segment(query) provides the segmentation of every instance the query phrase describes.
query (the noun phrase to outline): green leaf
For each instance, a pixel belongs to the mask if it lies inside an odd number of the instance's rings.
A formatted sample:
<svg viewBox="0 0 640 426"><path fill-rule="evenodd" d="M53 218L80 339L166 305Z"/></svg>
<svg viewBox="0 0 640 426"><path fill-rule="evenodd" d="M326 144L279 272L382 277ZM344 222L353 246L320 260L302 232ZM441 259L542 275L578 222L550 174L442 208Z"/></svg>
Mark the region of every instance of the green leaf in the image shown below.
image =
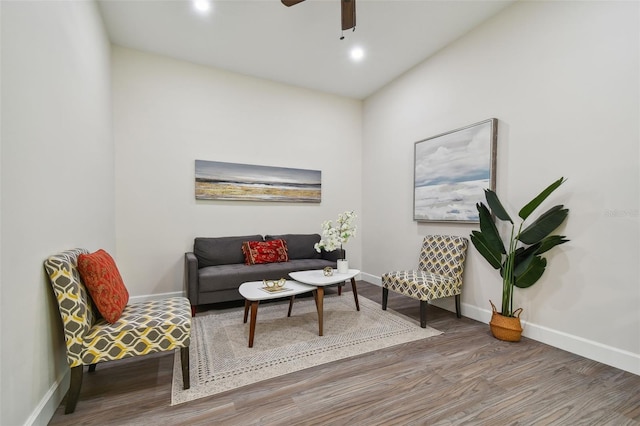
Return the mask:
<svg viewBox="0 0 640 426"><path fill-rule="evenodd" d="M546 237L552 232L565 220L568 215L568 209L563 209L563 205L557 205L547 211L520 233L517 239L525 244L534 244L540 241Z"/></svg>
<svg viewBox="0 0 640 426"><path fill-rule="evenodd" d="M545 189L537 196L521 209L519 213L519 217L525 220L529 217L532 212L556 189L564 182L567 181L562 177L550 185Z"/></svg>
<svg viewBox="0 0 640 426"><path fill-rule="evenodd" d="M504 208L497 195L494 191L485 188L485 197L490 208L493 214L494 214L500 219L504 221L508 221L513 224L512 220Z"/></svg>
<svg viewBox="0 0 640 426"><path fill-rule="evenodd" d="M518 273L515 274L515 280L514 285L519 288L526 288L532 286L536 282L537 282L544 272L547 264L547 260L539 256L534 256L526 265L526 267L516 268Z"/></svg>
<svg viewBox="0 0 640 426"><path fill-rule="evenodd" d="M524 247L519 247L514 253L514 267L518 272L522 269L527 262L530 262L530 259L537 254L537 251L540 245L539 243L526 248Z"/></svg>
<svg viewBox="0 0 640 426"><path fill-rule="evenodd" d="M516 277L522 275L529 267L535 257L535 250L520 250L520 249L515 252L514 267L514 276Z"/></svg>
<svg viewBox="0 0 640 426"><path fill-rule="evenodd" d="M506 252L504 245L493 219L487 207L482 203L478 203L476 206L479 213L480 231L490 249L494 252L496 252L499 258L501 254L505 254Z"/></svg>
<svg viewBox="0 0 640 426"><path fill-rule="evenodd" d="M486 240L483 234L478 231L472 231L470 238L472 243L476 248L481 255L488 261L490 265L496 269L500 269L501 265L501 257L500 253L492 250Z"/></svg>
<svg viewBox="0 0 640 426"><path fill-rule="evenodd" d="M535 254L541 254L545 252L558 245L563 244L569 241L565 236L556 235L552 235L545 238L540 242L540 245Z"/></svg>

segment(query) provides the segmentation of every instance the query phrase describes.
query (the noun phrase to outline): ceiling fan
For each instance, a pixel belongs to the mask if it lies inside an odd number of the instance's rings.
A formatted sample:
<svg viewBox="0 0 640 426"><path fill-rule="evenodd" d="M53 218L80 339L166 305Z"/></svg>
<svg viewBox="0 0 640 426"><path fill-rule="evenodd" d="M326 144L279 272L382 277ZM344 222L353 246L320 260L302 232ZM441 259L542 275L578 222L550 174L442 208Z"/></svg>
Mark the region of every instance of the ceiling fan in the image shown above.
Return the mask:
<svg viewBox="0 0 640 426"><path fill-rule="evenodd" d="M355 6L356 0L341 0L341 6L342 28L343 31L353 28L355 32L356 20L356 13ZM284 5L288 7L295 5L306 0L281 0Z"/></svg>

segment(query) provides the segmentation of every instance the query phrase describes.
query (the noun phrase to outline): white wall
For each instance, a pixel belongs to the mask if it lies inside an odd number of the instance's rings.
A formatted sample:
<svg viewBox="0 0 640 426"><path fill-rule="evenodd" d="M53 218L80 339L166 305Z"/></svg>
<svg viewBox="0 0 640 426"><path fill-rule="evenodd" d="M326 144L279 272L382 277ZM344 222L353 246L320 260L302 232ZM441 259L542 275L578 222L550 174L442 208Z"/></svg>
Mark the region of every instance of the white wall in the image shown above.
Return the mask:
<svg viewBox="0 0 640 426"><path fill-rule="evenodd" d="M639 58L640 48L639 2L519 2L465 36L365 101L364 112L363 180L363 228L379 230L363 234L363 269L376 278L387 270L415 267L422 236L428 233L449 233L468 236L474 225L412 222L413 146L416 141L493 117L499 118L497 181L497 192L513 213L552 181L563 175L569 179L547 202L546 207L563 202L570 210L569 220L559 231L572 240L548 253L549 265L544 276L533 288L516 292L515 305L524 307L525 335L640 374L639 174L640 80ZM462 298L464 315L489 322L489 299L500 301L500 278L470 246ZM453 310L451 300L442 305Z"/></svg>
<svg viewBox="0 0 640 426"><path fill-rule="evenodd" d="M58 388L58 382L67 371L61 322L51 288L43 270L43 260L49 255L64 249L78 247L115 249L114 176L113 147L111 137L110 70L110 49L96 5L90 2L2 1L1 6L2 95L1 218L1 387L2 391L0 425L46 424L67 388Z"/></svg>
<svg viewBox="0 0 640 426"><path fill-rule="evenodd" d="M320 233L323 220L335 219L341 211L354 210L361 216L361 180L362 102L297 88L114 46L113 56L114 135L116 150L116 209L118 265L132 296L183 291L184 252L193 250L193 237L293 233ZM214 201L196 201L194 194L194 163L195 159L318 170L322 170L322 202L318 204ZM357 238L347 244L348 257L355 268L361 265L361 240Z"/></svg>
<svg viewBox="0 0 640 426"><path fill-rule="evenodd" d="M93 2L0 2L2 62L1 229L0 424L46 423L66 388L56 386L66 369L59 316L41 263L48 254L71 247L104 248L114 254L133 297L182 291L182 257L196 236L253 233L318 232L320 222L350 208L359 213L359 236L347 246L351 262L374 279L386 270L415 266L422 235L435 231L469 235L471 225L416 224L412 219L413 142L491 117L499 118L498 192L515 210L548 183L562 174L570 179L550 202L565 203L572 211L563 232L573 241L550 252L550 268L535 288L518 293L516 303L524 307L528 335L640 374L639 205L639 11L637 2L519 2L365 101L363 116L360 102L249 78L115 47L110 70L109 46ZM193 196L193 161L197 159L247 163L323 170L323 200L321 204L196 202ZM499 279L471 247L463 296L463 314L488 321L488 299L499 299ZM111 138L110 96L113 96L115 153Z"/></svg>

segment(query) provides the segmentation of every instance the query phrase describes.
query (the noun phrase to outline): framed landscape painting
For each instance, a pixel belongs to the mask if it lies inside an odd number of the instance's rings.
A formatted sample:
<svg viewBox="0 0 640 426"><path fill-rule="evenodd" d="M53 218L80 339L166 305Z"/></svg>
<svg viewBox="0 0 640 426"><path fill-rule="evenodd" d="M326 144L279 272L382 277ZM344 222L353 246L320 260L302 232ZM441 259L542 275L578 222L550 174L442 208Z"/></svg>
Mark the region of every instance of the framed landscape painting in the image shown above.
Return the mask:
<svg viewBox="0 0 640 426"><path fill-rule="evenodd" d="M312 170L231 163L213 161L195 160L195 198L199 200L227 200L262 201L321 203L321 171Z"/></svg>
<svg viewBox="0 0 640 426"><path fill-rule="evenodd" d="M414 148L414 220L421 222L456 222L479 223L479 218L476 203L485 202L484 189L495 189L496 148L497 140L497 119L493 118L416 142Z"/></svg>

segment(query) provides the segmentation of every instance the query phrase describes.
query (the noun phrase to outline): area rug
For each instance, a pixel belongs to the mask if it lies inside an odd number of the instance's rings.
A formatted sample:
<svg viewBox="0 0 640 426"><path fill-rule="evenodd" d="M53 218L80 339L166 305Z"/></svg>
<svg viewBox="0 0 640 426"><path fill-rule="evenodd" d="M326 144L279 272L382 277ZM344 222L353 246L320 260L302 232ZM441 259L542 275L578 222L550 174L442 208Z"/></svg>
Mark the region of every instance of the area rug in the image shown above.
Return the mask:
<svg viewBox="0 0 640 426"><path fill-rule="evenodd" d="M420 328L418 321L410 319L392 310L382 311L380 304L359 296L360 312L356 311L354 300L350 292L341 296L331 295L324 298L324 336L318 336L318 318L313 298L296 299L291 317L287 317L288 303L269 303L259 305L253 349L248 347L249 323L243 324L243 308L212 312L193 318L190 351L190 371L191 389L183 390L179 350L175 356L172 389L172 406L244 386L285 374L372 351L437 335L442 333L432 328Z"/></svg>

